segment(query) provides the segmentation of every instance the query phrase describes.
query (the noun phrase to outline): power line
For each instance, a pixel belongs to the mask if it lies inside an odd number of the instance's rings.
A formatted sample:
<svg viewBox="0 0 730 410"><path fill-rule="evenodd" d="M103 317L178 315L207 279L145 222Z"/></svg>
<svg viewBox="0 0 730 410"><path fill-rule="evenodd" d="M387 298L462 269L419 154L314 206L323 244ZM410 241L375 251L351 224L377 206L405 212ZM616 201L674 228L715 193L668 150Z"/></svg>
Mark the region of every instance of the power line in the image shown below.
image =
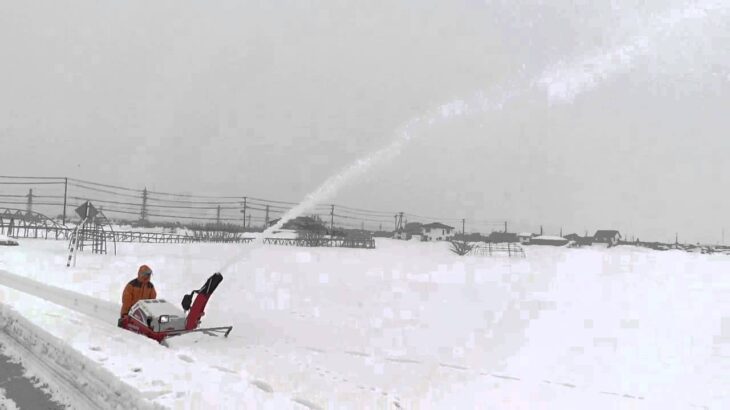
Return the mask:
<svg viewBox="0 0 730 410"><path fill-rule="evenodd" d="M132 198L141 198L141 193L138 195L134 195L122 193L91 187L86 186L76 183L69 183L69 186L76 187L96 192L107 193L113 195Z"/></svg>
<svg viewBox="0 0 730 410"><path fill-rule="evenodd" d="M137 189L133 189L119 186L99 183L91 181L84 180L73 178L68 178L69 181L72 181L85 184L99 186L109 188L134 192L137 192L141 194L143 190Z"/></svg>
<svg viewBox="0 0 730 410"><path fill-rule="evenodd" d="M27 205L28 201L0 201L0 204L11 204L15 205L18 204ZM59 203L56 203L34 202L33 205L56 206L60 206L63 204Z"/></svg>
<svg viewBox="0 0 730 410"><path fill-rule="evenodd" d="M384 223L389 222L387 223L392 223L391 219L386 220L382 219L382 220L373 219L358 217L347 216L339 214L334 214L335 217L347 219L351 220L364 221L379 223Z"/></svg>
<svg viewBox="0 0 730 410"><path fill-rule="evenodd" d="M352 211L352 213L357 213L378 214L385 216L392 217L396 212L381 211L377 211L367 210L356 208L340 205L335 205L339 208L341 208Z"/></svg>
<svg viewBox="0 0 730 410"><path fill-rule="evenodd" d="M59 184L63 186L64 182L10 182L0 181L0 184L5 185L59 185Z"/></svg>
<svg viewBox="0 0 730 410"><path fill-rule="evenodd" d="M298 204L294 202L274 200L244 196L201 195L173 193L158 191L147 191L148 207L159 210L169 209L190 211L189 215L151 214L150 216L169 218L185 218L210 219L210 217L192 216L190 214L218 209L219 205L222 211L241 211L245 201L250 201L244 206L247 211L265 212L268 208L269 213L282 214ZM68 178L72 187L100 194L110 195L121 198L132 198L140 202L106 199L100 199L96 194L94 198L78 196L70 196L76 200L90 200L115 206L116 210L128 209L124 213L138 213L145 190L135 189L74 178ZM392 222L391 218L398 212L373 210L334 204L316 204L311 212L316 213L330 212L330 208L334 205L338 212L332 216L348 220L384 224ZM34 177L0 176L0 178L20 180L24 179L28 181L0 181L3 185L57 185L64 184L64 178L54 177ZM437 220L451 222L460 222L462 218L444 218L407 213L403 213L407 217L425 220ZM501 225L503 221L469 220L470 226ZM23 198L27 195L2 194L0 197L9 198ZM60 196L33 196L37 198L60 199ZM35 205L53 206L60 205L46 202ZM23 204L26 202L5 202L13 204ZM232 220L239 221L241 216L238 216ZM196 205L216 205L214 206L198 206Z"/></svg>
<svg viewBox="0 0 730 410"><path fill-rule="evenodd" d="M167 205L149 204L148 202L147 207L150 207L166 209L182 209L205 210L210 210L217 209L217 207L195 207L191 206L171 205ZM83 200L89 200L95 202L116 204L127 205L132 205L141 206L141 203L135 203L114 201L84 197L69 196L68 198L72 199ZM237 210L241 208L222 207L221 209L228 209Z"/></svg>
<svg viewBox="0 0 730 410"><path fill-rule="evenodd" d="M193 201L185 200L167 199L157 198L152 196L148 196L148 200L153 201L167 203L172 203L195 204L239 204L242 206L243 201Z"/></svg>
<svg viewBox="0 0 730 410"><path fill-rule="evenodd" d="M300 203L283 201L273 200L264 199L252 197L248 197L249 200L262 201L264 201L270 203L276 203L295 206L298 205Z"/></svg>
<svg viewBox="0 0 730 410"><path fill-rule="evenodd" d="M45 179L58 180L62 180L65 178L61 177L44 177L24 176L0 176L0 178L11 179Z"/></svg>
<svg viewBox="0 0 730 410"><path fill-rule="evenodd" d="M451 221L461 221L461 218L440 218L428 216L423 216L410 213L404 213L404 216L409 216L424 219L436 220Z"/></svg>

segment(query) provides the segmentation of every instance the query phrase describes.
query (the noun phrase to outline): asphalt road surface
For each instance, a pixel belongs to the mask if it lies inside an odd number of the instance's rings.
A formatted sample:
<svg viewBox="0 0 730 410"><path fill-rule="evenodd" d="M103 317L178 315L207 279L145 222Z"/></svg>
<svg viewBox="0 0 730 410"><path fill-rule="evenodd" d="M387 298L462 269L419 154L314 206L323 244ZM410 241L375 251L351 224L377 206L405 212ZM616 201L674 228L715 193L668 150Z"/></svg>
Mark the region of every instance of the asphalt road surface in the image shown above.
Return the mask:
<svg viewBox="0 0 730 410"><path fill-rule="evenodd" d="M39 388L30 380L24 376L24 368L19 364L13 363L9 357L0 353L0 386L5 392L5 396L14 402L19 409L24 410L59 410L64 409L66 407L52 400L50 396Z"/></svg>

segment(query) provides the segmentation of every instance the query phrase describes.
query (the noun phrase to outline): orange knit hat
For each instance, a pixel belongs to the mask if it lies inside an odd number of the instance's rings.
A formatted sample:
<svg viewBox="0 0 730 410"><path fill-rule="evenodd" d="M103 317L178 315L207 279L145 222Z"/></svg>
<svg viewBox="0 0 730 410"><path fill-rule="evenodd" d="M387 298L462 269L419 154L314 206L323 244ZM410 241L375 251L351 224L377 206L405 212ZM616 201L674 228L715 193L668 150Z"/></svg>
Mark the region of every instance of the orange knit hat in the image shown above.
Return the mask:
<svg viewBox="0 0 730 410"><path fill-rule="evenodd" d="M150 267L146 265L141 265L138 270L138 274L152 274L152 271Z"/></svg>

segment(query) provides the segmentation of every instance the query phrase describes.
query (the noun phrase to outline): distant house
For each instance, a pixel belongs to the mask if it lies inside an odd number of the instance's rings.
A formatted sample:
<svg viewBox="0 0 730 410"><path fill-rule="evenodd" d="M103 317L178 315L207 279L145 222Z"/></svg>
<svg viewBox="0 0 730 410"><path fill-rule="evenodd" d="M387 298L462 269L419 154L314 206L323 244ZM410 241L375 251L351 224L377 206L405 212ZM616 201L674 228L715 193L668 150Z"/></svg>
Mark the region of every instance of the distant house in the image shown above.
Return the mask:
<svg viewBox="0 0 730 410"><path fill-rule="evenodd" d="M604 243L610 246L614 246L618 244L621 239L621 236L618 230L598 230L593 237L593 243Z"/></svg>
<svg viewBox="0 0 730 410"><path fill-rule="evenodd" d="M531 239L534 235L532 233L528 233L524 232L523 233L519 233L517 236L518 240L521 244L529 244Z"/></svg>
<svg viewBox="0 0 730 410"><path fill-rule="evenodd" d="M571 241L578 242L581 238L578 234L574 233L566 235L563 237Z"/></svg>
<svg viewBox="0 0 730 410"><path fill-rule="evenodd" d="M555 236L542 235L531 238L530 243L532 245L542 245L559 246L563 246L568 244L570 240L559 236Z"/></svg>
<svg viewBox="0 0 730 410"><path fill-rule="evenodd" d="M593 241L593 237L583 237L577 234L573 233L571 234L565 235L564 238L572 242L576 245L582 246L585 245L591 245Z"/></svg>
<svg viewBox="0 0 730 410"><path fill-rule="evenodd" d="M436 241L447 240L454 237L455 233L455 228L438 222L433 222L435 223L426 224L421 227L422 240L427 241Z"/></svg>
<svg viewBox="0 0 730 410"><path fill-rule="evenodd" d="M513 243L518 242L518 238L517 234L513 233L503 232L492 232L488 238L489 242L496 243Z"/></svg>

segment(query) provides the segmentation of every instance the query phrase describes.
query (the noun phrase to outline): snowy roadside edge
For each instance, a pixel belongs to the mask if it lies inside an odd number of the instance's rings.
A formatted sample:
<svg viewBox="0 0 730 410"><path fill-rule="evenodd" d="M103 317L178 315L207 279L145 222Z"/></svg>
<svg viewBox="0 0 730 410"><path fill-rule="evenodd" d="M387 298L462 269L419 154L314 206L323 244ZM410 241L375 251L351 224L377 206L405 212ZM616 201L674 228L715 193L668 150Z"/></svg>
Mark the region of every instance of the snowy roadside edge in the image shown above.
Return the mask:
<svg viewBox="0 0 730 410"><path fill-rule="evenodd" d="M72 404L74 408L83 408L96 409L100 408L117 409L165 409L162 406L150 403L141 398L139 392L119 380L110 372L88 359L59 339L33 324L11 308L0 303L0 341L7 345L5 350L8 355L22 364L26 371L48 385L54 397L66 404Z"/></svg>
<svg viewBox="0 0 730 410"><path fill-rule="evenodd" d="M19 409L16 404L16 403L6 396L6 391L2 388L0 386L0 409L7 410L19 410Z"/></svg>

